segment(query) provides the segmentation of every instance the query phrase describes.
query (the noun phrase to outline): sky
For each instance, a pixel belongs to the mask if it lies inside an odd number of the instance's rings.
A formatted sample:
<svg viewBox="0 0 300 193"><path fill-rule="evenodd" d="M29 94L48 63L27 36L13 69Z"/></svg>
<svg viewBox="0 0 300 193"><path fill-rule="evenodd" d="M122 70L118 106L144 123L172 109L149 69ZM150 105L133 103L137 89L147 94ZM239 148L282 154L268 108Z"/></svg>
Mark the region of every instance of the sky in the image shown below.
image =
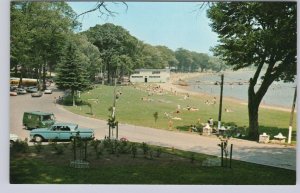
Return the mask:
<svg viewBox="0 0 300 193"><path fill-rule="evenodd" d="M108 3L108 9L118 13L113 17L100 17L100 13L97 11L86 14L78 19L82 24L82 32L97 24L112 23L121 26L130 32L130 34L143 41L146 43L153 45L164 45L173 50L180 48L184 48L189 50L212 55L209 49L217 44L217 34L211 31L209 24L210 22L206 15L206 10L199 10L200 3L190 2L127 2L128 8L126 11L126 6L121 3L116 4L112 3ZM75 12L79 14L95 7L97 2L68 2Z"/></svg>

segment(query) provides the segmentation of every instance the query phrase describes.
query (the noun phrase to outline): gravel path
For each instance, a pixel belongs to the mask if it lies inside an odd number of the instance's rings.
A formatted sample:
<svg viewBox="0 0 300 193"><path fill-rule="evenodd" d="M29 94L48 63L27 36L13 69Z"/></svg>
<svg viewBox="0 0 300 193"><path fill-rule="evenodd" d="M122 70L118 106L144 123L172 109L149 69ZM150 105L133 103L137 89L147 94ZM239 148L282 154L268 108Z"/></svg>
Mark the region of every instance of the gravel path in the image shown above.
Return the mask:
<svg viewBox="0 0 300 193"><path fill-rule="evenodd" d="M38 110L48 112L52 112L55 114L57 121L64 122L71 122L76 123L83 127L94 128L96 138L101 139L106 135L108 135L108 129L106 121L81 116L68 111L61 106L54 103L54 97L62 96L62 93L58 91L54 91L52 95L45 95L39 98L33 98L28 94L22 96L10 97L10 133L16 133L20 138L24 139L29 136L29 131L23 129L22 122L23 111L31 111ZM208 137L190 133L175 131L160 130L146 127L129 125L125 124L119 124L119 138L124 137L131 141L140 142L145 142L150 144L170 147L212 155L220 156L220 148L216 145L220 142L217 137L213 136ZM249 162L295 170L296 170L296 147L286 147L282 145L268 144L261 144L250 141L235 139L231 139L229 143L232 143L234 148L233 153L233 159L241 160Z"/></svg>

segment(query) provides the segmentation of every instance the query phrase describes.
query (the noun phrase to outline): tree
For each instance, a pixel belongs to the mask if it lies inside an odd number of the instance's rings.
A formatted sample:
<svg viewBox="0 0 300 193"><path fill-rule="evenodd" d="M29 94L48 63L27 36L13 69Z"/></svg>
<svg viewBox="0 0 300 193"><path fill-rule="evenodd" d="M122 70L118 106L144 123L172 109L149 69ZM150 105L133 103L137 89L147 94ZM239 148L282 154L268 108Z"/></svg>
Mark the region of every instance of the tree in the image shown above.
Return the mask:
<svg viewBox="0 0 300 193"><path fill-rule="evenodd" d="M181 48L180 48L176 50L175 55L178 62L178 69L183 72L189 72L191 71L191 67L193 62L193 60L191 52L185 49Z"/></svg>
<svg viewBox="0 0 300 193"><path fill-rule="evenodd" d="M257 140L259 135L258 126L259 128L258 117L259 106L270 85L275 81L283 80L284 81L294 81L296 72L296 45L297 39L296 20L297 6L296 2L231 2L221 3L213 3L206 14L212 21L211 26L214 32L218 33L220 44L213 49L215 55L220 56L228 65L232 65L234 70L236 70L253 65L257 68L253 76L249 81L248 94L249 136L252 139ZM263 82L258 87L257 82L260 76ZM264 66L266 70L262 70Z"/></svg>
<svg viewBox="0 0 300 193"><path fill-rule="evenodd" d="M87 74L83 66L82 67L82 62L83 62L80 57L80 53L78 49L71 43L69 43L71 44L67 47L65 55L59 65L59 68L57 73L57 77L56 84L60 90L61 89L66 90L70 88L73 100L73 106L75 106L75 91L81 91L85 90L89 88L90 84Z"/></svg>
<svg viewBox="0 0 300 193"><path fill-rule="evenodd" d="M47 69L51 70L59 60L68 35L70 33L79 25L74 19L76 14L67 3L63 2L12 2L11 7L11 29L12 33L11 37L12 43L11 42L12 51L11 49L12 67L16 65L22 66L21 75L20 74L21 79L26 69L36 69L37 76L39 79L43 78L43 88L45 89L46 68Z"/></svg>
<svg viewBox="0 0 300 193"><path fill-rule="evenodd" d="M130 35L128 31L121 27L110 23L108 23L101 25L97 25L82 33L88 37L90 42L97 46L100 52L100 56L103 60L105 71L107 71L108 79L108 83L112 83L112 79L117 76L120 71L118 70L120 66L120 62L124 60L125 56L127 56L133 59L138 52L138 47L139 41L134 37Z"/></svg>
<svg viewBox="0 0 300 193"><path fill-rule="evenodd" d="M89 42L87 37L85 35L79 34L78 34L71 35L70 40L70 41L74 43L78 49L80 53L80 57L82 62L83 67L85 68L88 74L90 81L95 81L95 77L101 70L102 65L102 60L100 57L100 53L98 48L90 42Z"/></svg>

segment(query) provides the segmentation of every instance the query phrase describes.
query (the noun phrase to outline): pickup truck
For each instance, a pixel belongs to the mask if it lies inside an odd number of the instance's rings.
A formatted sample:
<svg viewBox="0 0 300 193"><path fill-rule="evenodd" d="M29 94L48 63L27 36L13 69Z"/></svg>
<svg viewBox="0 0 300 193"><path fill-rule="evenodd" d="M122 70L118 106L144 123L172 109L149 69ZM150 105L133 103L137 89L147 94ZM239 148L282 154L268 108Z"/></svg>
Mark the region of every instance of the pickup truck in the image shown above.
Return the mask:
<svg viewBox="0 0 300 193"><path fill-rule="evenodd" d="M40 128L34 129L30 131L30 140L35 142L39 142L51 140L64 141L69 141L76 137L76 136L81 138L84 139L94 139L94 131L93 129L83 128L79 128L77 124L69 123L57 123L47 128Z"/></svg>

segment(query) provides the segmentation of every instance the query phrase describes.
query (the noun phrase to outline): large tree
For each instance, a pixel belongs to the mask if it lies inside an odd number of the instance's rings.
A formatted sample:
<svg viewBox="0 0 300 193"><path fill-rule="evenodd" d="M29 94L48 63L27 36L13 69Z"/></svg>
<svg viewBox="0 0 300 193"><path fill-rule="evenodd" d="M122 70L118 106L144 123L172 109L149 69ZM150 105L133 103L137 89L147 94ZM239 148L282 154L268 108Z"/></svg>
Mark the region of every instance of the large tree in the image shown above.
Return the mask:
<svg viewBox="0 0 300 193"><path fill-rule="evenodd" d="M120 74L121 62L127 61L128 57L133 59L138 52L138 47L139 41L135 37L131 36L129 32L120 26L115 25L110 23L108 23L101 25L97 25L82 33L87 36L90 42L97 46L100 52L100 57L102 58L105 69L103 71L107 71L108 79L108 83L112 83L113 77L117 77Z"/></svg>
<svg viewBox="0 0 300 193"><path fill-rule="evenodd" d="M31 69L35 68L38 75L39 79L43 78L43 88L45 88L46 67L50 70L56 65L60 57L68 35L78 26L78 22L75 21L76 14L68 4L64 2L12 2L11 7L11 48L12 67L18 65L22 67L21 69ZM21 70L21 77L22 77L24 70Z"/></svg>
<svg viewBox="0 0 300 193"><path fill-rule="evenodd" d="M297 6L296 2L221 2L212 4L208 10L207 15L212 21L211 26L214 32L218 32L219 44L213 50L216 55L221 57L228 65L232 65L234 70L236 70L254 65L256 70L253 76L249 81L248 96L249 132L249 137L255 140L258 140L259 132L258 113L260 104L270 85L275 81L294 81L296 72L296 51L297 35L296 24ZM261 85L256 85L260 76L262 80Z"/></svg>
<svg viewBox="0 0 300 193"><path fill-rule="evenodd" d="M87 89L90 87L90 83L88 75L83 65L81 64L85 62L83 59L80 55L81 54L80 52L73 43L70 43L70 44L67 48L58 69L56 81L56 85L57 85L59 89L61 89L65 90L70 89L71 91L72 96L73 100L73 105L75 105L75 91L82 91Z"/></svg>

